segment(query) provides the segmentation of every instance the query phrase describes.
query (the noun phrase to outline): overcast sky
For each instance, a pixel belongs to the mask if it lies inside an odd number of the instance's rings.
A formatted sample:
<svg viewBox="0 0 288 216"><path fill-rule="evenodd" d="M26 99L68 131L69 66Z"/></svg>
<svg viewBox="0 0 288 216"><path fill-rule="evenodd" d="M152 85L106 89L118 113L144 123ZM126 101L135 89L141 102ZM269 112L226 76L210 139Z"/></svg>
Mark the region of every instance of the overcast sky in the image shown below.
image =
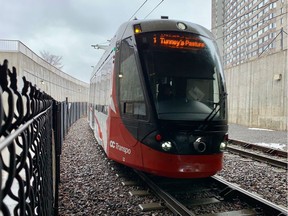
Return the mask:
<svg viewBox="0 0 288 216"><path fill-rule="evenodd" d="M119 25L128 20L145 1L143 0L39 0L6 0L1 3L0 24L0 39L19 40L34 52L40 56L40 51L47 51L54 55L63 56L62 64L64 65L62 71L82 81L89 82L90 77L92 70L92 66L96 65L104 51L92 49L91 44L104 44L113 37ZM185 20L202 25L210 30L211 28L211 0L164 0L161 5L150 14L146 19L160 18L161 15L169 16L169 19ZM139 19L145 18L149 13L162 0L148 0L135 16Z"/></svg>

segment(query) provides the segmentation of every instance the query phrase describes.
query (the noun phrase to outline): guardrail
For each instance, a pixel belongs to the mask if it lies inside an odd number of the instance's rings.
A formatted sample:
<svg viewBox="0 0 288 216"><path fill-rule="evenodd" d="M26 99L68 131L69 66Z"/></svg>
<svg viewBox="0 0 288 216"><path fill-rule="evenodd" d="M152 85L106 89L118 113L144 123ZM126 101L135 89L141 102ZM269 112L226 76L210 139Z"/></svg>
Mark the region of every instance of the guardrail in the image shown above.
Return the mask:
<svg viewBox="0 0 288 216"><path fill-rule="evenodd" d="M64 102L57 102L50 96L39 90L23 77L24 86L20 94L17 88L17 83L16 68L13 67L12 72L8 69L8 61L5 59L3 65L0 64L0 160L0 167L1 171L0 182L1 187L0 196L0 215L58 215L58 188L60 177L60 157L63 140L70 126L78 119L87 112L87 107L86 103L68 103L68 99Z"/></svg>

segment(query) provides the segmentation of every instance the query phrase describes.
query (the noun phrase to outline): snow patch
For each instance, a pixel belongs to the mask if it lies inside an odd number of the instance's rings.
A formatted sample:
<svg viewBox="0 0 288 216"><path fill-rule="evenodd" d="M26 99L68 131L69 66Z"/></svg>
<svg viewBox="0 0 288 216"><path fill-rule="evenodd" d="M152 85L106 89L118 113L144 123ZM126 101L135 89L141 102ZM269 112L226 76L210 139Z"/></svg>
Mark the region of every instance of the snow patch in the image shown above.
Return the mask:
<svg viewBox="0 0 288 216"><path fill-rule="evenodd" d="M254 130L267 131L274 131L270 129L258 128L247 128L250 130Z"/></svg>
<svg viewBox="0 0 288 216"><path fill-rule="evenodd" d="M286 144L276 143L256 143L254 144L258 145L271 148L277 149L285 151Z"/></svg>

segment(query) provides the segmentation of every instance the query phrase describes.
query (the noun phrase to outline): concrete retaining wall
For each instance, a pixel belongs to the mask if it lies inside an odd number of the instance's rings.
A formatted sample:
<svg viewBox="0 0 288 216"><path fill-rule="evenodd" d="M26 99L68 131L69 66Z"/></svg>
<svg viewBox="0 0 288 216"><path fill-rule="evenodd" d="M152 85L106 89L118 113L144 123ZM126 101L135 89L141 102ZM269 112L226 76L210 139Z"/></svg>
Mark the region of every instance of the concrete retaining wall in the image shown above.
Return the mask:
<svg viewBox="0 0 288 216"><path fill-rule="evenodd" d="M229 123L235 123L252 127L256 127L287 131L287 85L288 63L287 48L286 50L259 58L242 64L237 66L225 69L228 95L229 119Z"/></svg>
<svg viewBox="0 0 288 216"><path fill-rule="evenodd" d="M63 72L45 61L37 55L22 43L19 41L12 41L2 40L0 43L0 61L2 65L4 59L7 59L9 62L9 68L12 69L12 66L15 66L17 70L18 80L18 84L19 88L22 88L22 77L25 76L27 80L31 82L33 85L36 84L38 88L50 95L56 100L60 101L64 101L68 97L68 102L88 102L89 86L88 84L77 79Z"/></svg>

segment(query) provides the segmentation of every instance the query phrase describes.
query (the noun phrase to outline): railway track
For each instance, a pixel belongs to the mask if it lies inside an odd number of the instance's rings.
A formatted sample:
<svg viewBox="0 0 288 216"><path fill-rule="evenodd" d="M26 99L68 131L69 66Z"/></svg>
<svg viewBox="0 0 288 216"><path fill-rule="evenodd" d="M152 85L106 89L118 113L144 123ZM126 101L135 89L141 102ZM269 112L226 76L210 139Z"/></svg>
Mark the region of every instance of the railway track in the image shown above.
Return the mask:
<svg viewBox="0 0 288 216"><path fill-rule="evenodd" d="M278 149L274 149L267 147L254 144L237 140L230 139L229 142L231 144L237 145L247 149L249 149L261 151L266 154L273 155L273 156L277 156L281 157L286 158L288 157L288 153L287 151L283 151Z"/></svg>
<svg viewBox="0 0 288 216"><path fill-rule="evenodd" d="M285 169L287 170L288 165L287 158L287 152L286 152L279 150L248 143L243 142L235 140L230 140L229 143L233 145L227 145L227 150L230 152L246 157L262 162L270 164L270 165ZM270 157L272 156L278 156L276 157ZM251 150L255 150L256 151L251 151Z"/></svg>
<svg viewBox="0 0 288 216"><path fill-rule="evenodd" d="M287 208L275 204L263 198L263 194L259 195L248 191L235 184L228 182L219 176L214 176L210 178L200 179L171 179L148 175L138 171L134 171L141 179L129 181L127 177L122 177L122 179L126 179L121 184L130 187L129 192L132 199L133 195L137 200L141 200L140 197L147 197L142 199L145 201L138 203L141 213L138 215L199 215L203 216L252 215L276 215L280 216L284 215L288 215ZM283 153L276 153L277 158L281 158L285 157L285 154L279 155ZM255 159L255 155L248 155L244 157L250 157ZM267 163L267 159L259 160L266 163ZM239 150L236 154L240 154ZM261 150L266 152L268 150ZM285 166L287 168L287 162ZM254 149L258 146L252 148Z"/></svg>
<svg viewBox="0 0 288 216"><path fill-rule="evenodd" d="M276 205L266 200L255 194L253 194L245 190L234 184L228 182L218 176L204 179L170 179L152 176L149 176L141 172L136 171L136 172L144 182L148 185L150 189L156 196L160 198L161 202L157 203L140 204L139 207L144 211L150 211L154 209L160 209L166 207L172 211L174 215L187 215L218 216L231 215L235 216L242 215L287 215L287 209Z"/></svg>

